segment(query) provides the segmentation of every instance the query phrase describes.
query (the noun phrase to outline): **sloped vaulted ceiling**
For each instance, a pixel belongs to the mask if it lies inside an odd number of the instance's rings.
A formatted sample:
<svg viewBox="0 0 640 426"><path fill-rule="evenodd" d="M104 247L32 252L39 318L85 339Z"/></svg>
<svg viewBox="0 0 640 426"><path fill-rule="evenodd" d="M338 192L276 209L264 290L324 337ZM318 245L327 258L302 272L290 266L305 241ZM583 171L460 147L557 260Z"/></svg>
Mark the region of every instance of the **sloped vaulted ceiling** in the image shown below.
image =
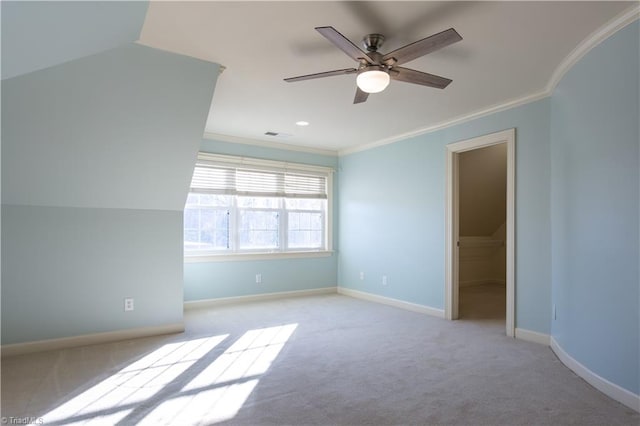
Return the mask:
<svg viewBox="0 0 640 426"><path fill-rule="evenodd" d="M1 1L2 25L2 80L104 51L138 39L144 22L148 7L148 1L71 1L67 2L49 1Z"/></svg>

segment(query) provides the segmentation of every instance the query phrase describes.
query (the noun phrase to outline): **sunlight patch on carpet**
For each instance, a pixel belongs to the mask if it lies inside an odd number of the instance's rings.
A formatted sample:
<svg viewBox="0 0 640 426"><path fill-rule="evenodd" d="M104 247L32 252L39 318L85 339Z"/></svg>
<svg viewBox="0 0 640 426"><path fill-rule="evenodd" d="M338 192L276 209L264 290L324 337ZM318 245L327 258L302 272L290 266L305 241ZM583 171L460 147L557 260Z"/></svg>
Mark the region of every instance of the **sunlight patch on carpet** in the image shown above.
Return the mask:
<svg viewBox="0 0 640 426"><path fill-rule="evenodd" d="M260 376L267 371L294 331L298 324L280 326L248 331L197 376L181 389L180 397L164 402L139 423L145 425L170 424L209 424L231 419L236 415L258 383Z"/></svg>
<svg viewBox="0 0 640 426"><path fill-rule="evenodd" d="M140 403L150 398L225 339L228 335L217 336L167 344L131 364L104 380L51 411L42 417L47 424L53 423L64 424L84 423L89 420L93 422L107 424L114 424L126 416Z"/></svg>
<svg viewBox="0 0 640 426"><path fill-rule="evenodd" d="M214 349L227 338L228 334L167 344L150 353L55 408L43 416L44 423L61 425L134 423L151 425L168 424L209 424L231 419L238 413L262 377L268 370L295 330L297 323L247 331L227 349L217 356L212 356Z"/></svg>

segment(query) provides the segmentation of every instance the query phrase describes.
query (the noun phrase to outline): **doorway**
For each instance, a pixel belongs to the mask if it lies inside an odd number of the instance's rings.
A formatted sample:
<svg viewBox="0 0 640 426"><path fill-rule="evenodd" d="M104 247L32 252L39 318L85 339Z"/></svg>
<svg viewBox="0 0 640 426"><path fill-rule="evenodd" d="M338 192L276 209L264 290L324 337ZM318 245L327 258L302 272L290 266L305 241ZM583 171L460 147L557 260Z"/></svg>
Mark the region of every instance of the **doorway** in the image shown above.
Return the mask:
<svg viewBox="0 0 640 426"><path fill-rule="evenodd" d="M461 242L464 256L476 256L476 262L486 253L494 257L500 249L504 248L504 281L506 334L514 338L515 326L515 276L514 272L515 256L515 128L447 145L446 250L445 305L445 317L451 320L458 319L460 311L460 295L461 273L465 284L469 284L471 273L475 267L477 274L483 275L479 271L484 268L485 276L489 266L476 265L461 271ZM481 157L480 149L494 147L489 156L506 150L506 196L504 200L505 212L502 218L485 219L466 216L462 216L465 222L461 223L460 174L462 163L470 156ZM461 229L467 234L483 228L485 235L479 236L461 235ZM496 220L504 220L504 225L497 224ZM487 229L497 228L489 233ZM482 212L478 212L480 217Z"/></svg>

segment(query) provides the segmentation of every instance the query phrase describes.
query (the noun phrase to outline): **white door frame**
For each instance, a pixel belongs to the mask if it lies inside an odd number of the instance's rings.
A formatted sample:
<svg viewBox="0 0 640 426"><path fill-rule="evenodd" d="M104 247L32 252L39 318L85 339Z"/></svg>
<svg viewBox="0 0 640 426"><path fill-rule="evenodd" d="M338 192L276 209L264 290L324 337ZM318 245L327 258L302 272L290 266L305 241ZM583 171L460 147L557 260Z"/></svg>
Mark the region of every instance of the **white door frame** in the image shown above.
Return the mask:
<svg viewBox="0 0 640 426"><path fill-rule="evenodd" d="M446 207L445 224L446 228L445 247L446 251L445 258L445 318L449 320L458 319L458 309L459 283L458 270L459 212L458 193L459 189L458 170L459 153L506 142L507 150L507 194L506 239L506 334L511 337L515 337L515 173L515 130L514 128L446 145L446 183Z"/></svg>

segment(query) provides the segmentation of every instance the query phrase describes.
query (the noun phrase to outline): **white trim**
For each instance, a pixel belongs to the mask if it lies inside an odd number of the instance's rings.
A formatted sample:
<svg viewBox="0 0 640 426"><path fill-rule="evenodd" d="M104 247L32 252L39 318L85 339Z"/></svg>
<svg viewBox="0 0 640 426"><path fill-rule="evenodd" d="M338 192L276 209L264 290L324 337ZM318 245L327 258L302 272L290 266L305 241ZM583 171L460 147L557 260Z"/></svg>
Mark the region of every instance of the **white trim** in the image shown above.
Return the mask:
<svg viewBox="0 0 640 426"><path fill-rule="evenodd" d="M515 333L515 191L515 128L502 131L446 145L446 181L445 224L445 318L452 320L457 319L458 311L459 279L458 275L459 249L457 243L459 239L458 224L458 176L458 155L463 152L503 143L507 144L507 211L505 248L506 252L506 332L507 336L513 337Z"/></svg>
<svg viewBox="0 0 640 426"><path fill-rule="evenodd" d="M458 157L452 150L446 149L446 169L445 222L445 318L448 320L454 320L458 318L458 299L459 285L454 285L454 283L459 282L459 267L455 266L459 264L459 248L455 242L459 237L458 224L459 226L458 214L458 210L452 207L458 203L454 198L459 194L458 185L458 180L452 178L458 175Z"/></svg>
<svg viewBox="0 0 640 426"><path fill-rule="evenodd" d="M600 391L613 399L640 413L640 396L611 382L595 373L569 355L558 343L552 336L550 339L550 346L561 362L588 383Z"/></svg>
<svg viewBox="0 0 640 426"><path fill-rule="evenodd" d="M519 328L515 328L515 338L525 341L541 344L546 346L550 346L550 336L547 334L537 332L525 329Z"/></svg>
<svg viewBox="0 0 640 426"><path fill-rule="evenodd" d="M544 91L551 94L564 76L570 69L592 49L624 27L640 18L640 5L636 4L611 20L588 36L561 62L552 75Z"/></svg>
<svg viewBox="0 0 640 426"><path fill-rule="evenodd" d="M508 336L515 336L515 254L516 248L515 231L515 226L516 178L516 139L515 129L511 129L508 133L507 146L507 211L505 251L506 251L506 297L507 301L506 312L506 332Z"/></svg>
<svg viewBox="0 0 640 426"><path fill-rule="evenodd" d="M368 301L387 305L406 310L421 313L440 318L444 318L444 311L440 309L418 304L378 295L342 287L338 287L337 292L343 295Z"/></svg>
<svg viewBox="0 0 640 426"><path fill-rule="evenodd" d="M1 350L1 356L6 357L38 352L48 351L90 345L112 342L166 334L180 333L184 331L184 324L181 322L157 326L143 327L107 332L88 334L69 337L36 341L21 343L2 345Z"/></svg>
<svg viewBox="0 0 640 426"><path fill-rule="evenodd" d="M294 297L299 297L330 294L335 294L337 287L333 287L319 288L315 289L279 292L230 297L189 301L184 301L184 310L186 311L213 307L222 305L253 302Z"/></svg>
<svg viewBox="0 0 640 426"><path fill-rule="evenodd" d="M489 134L453 143L446 145L447 149L453 151L451 152L459 153L468 151L483 147L491 146L509 142L510 140L514 140L515 128L509 129Z"/></svg>
<svg viewBox="0 0 640 426"><path fill-rule="evenodd" d="M330 257L335 253L331 250L326 251L294 252L255 253L243 253L221 254L187 255L184 258L184 263L210 263L217 262L240 261L250 261L273 260L292 259L315 258Z"/></svg>
<svg viewBox="0 0 640 426"><path fill-rule="evenodd" d="M203 138L208 140L257 146L261 147L291 151L301 152L336 157L338 156L338 151L334 150L309 147L305 146L295 145L278 142L260 140L234 136L208 132L204 132Z"/></svg>
<svg viewBox="0 0 640 426"><path fill-rule="evenodd" d="M325 235L326 249L325 253L329 255L333 255L333 248L334 222L333 218L335 213L334 208L334 196L333 189L334 182L333 177L333 173L329 173L327 177L326 187L327 193L327 199L326 224Z"/></svg>

